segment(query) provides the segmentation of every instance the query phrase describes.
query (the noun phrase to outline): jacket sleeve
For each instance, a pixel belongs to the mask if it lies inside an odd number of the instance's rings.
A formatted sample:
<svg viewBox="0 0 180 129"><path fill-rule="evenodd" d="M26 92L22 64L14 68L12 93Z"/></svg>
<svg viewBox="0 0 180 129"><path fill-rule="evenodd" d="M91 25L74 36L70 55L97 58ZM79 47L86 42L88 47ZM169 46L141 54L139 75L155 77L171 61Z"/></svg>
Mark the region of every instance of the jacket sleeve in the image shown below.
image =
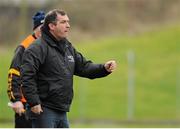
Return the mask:
<svg viewBox="0 0 180 129"><path fill-rule="evenodd" d="M85 57L83 57L81 53L77 52L74 48L75 62L75 75L88 78L91 79L104 77L108 75L109 74L111 73L107 72L105 68L104 69L104 64L95 64L91 61L90 60L86 60Z"/></svg>
<svg viewBox="0 0 180 129"><path fill-rule="evenodd" d="M21 71L22 87L23 92L24 96L29 104L31 105L29 106L34 106L39 104L41 103L40 100L37 89L37 81L36 83L37 72L41 63L42 63L42 57L43 55L41 51L40 46L34 43L34 44L29 47L24 53L22 63Z"/></svg>
<svg viewBox="0 0 180 129"><path fill-rule="evenodd" d="M14 102L16 101L20 101L22 97L21 87L20 72L20 68L22 61L22 56L24 52L24 47L20 46L19 45L15 51L15 53L10 66L8 73L8 87L7 91L10 101Z"/></svg>

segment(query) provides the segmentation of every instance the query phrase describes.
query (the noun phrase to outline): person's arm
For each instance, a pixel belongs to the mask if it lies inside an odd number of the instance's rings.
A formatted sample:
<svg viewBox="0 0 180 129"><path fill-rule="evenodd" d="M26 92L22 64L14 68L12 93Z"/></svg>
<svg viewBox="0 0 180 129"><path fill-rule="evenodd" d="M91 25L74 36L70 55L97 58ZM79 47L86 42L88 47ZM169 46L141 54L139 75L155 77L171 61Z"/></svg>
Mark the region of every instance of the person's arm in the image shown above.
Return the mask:
<svg viewBox="0 0 180 129"><path fill-rule="evenodd" d="M74 48L75 58L75 75L88 78L91 79L97 78L104 77L110 74L112 72L108 72L104 66L106 65L104 64L95 64L91 61L90 60L86 60L85 57L83 57L81 53L77 52Z"/></svg>
<svg viewBox="0 0 180 129"><path fill-rule="evenodd" d="M12 103L11 104L14 111L20 115L23 113L24 113L24 107L23 103L26 102L22 93L21 85L20 72L20 67L22 63L22 57L25 50L35 39L32 35L30 35L20 44L15 51L15 53L10 66L8 73L8 87L7 91L9 98Z"/></svg>
<svg viewBox="0 0 180 129"><path fill-rule="evenodd" d="M43 55L42 50L39 45L38 45L34 43L34 44L31 45L24 53L22 62L21 71L22 87L23 93L26 99L28 104L30 104L31 107L41 104L41 102L38 94L37 87L36 76L37 78L37 72L39 69L40 64L42 63L43 57L42 57Z"/></svg>
<svg viewBox="0 0 180 129"><path fill-rule="evenodd" d="M14 102L19 101L21 101L22 96L21 87L20 72L20 67L22 62L21 58L22 60L23 51L24 53L24 48L22 46L18 46L16 50L10 66L8 73L8 87L7 91L10 101Z"/></svg>
<svg viewBox="0 0 180 129"><path fill-rule="evenodd" d="M8 73L8 87L7 91L10 101L14 103L11 104L13 104L12 109L17 113L20 115L24 112L21 112L24 110L24 106L22 102L21 103L22 96L21 85L20 72L20 68L22 61L22 56L24 52L24 47L22 46L18 46L16 50L15 49L15 53L10 66Z"/></svg>

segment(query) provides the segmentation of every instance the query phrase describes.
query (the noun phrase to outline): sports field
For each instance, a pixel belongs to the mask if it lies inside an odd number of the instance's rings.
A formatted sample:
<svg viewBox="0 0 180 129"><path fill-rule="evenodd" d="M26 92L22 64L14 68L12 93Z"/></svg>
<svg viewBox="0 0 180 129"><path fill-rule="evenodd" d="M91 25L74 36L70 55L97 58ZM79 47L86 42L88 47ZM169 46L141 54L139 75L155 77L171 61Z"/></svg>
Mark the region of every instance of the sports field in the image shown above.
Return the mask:
<svg viewBox="0 0 180 129"><path fill-rule="evenodd" d="M168 121L172 122L180 120L180 82L179 84L180 76L180 25L173 26L167 27L136 35L120 35L113 37L109 37L76 44L73 45L88 59L90 59L97 63L101 63L111 59L117 60L118 66L117 70L111 75L105 78L94 80L84 79L77 77L74 78L74 90L75 94L73 103L71 109L71 111L68 115L73 127L103 127L103 125L107 127L128 127L132 124L119 124L123 121L128 121L127 114L128 105L127 102L127 89L128 71L127 54L129 50L135 53L135 62L134 69L135 73L134 108L134 113L131 120L138 121L158 121ZM6 93L7 85L7 72L13 53L13 48L1 47L0 50L0 127L13 127L13 111L7 107L8 98ZM154 124L144 124L144 125L133 123L132 127L180 127L180 124L167 124L162 122L162 125ZM10 121L11 125L3 124L4 121ZM80 120L80 124L73 121ZM105 120L105 123L101 122Z"/></svg>

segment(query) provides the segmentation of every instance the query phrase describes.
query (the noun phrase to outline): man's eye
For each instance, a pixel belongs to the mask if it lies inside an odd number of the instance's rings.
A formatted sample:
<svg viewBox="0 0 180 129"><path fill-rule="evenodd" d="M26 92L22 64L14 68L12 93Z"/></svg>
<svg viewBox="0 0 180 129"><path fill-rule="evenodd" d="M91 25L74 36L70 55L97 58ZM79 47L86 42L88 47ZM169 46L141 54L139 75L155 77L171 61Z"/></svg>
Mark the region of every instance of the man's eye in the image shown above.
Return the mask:
<svg viewBox="0 0 180 129"><path fill-rule="evenodd" d="M66 21L62 21L59 23L66 23Z"/></svg>

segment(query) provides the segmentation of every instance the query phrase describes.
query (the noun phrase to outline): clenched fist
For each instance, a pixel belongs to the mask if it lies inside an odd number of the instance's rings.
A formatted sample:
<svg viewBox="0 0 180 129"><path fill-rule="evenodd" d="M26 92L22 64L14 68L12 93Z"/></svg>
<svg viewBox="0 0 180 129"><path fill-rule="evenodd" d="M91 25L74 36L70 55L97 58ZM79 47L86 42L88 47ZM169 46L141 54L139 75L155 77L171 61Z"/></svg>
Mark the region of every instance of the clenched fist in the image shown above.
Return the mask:
<svg viewBox="0 0 180 129"><path fill-rule="evenodd" d="M112 72L116 69L117 65L115 61L113 60L109 60L111 61L107 61L104 65L105 69L109 72L111 73Z"/></svg>
<svg viewBox="0 0 180 129"><path fill-rule="evenodd" d="M16 101L18 102L11 103L11 106L14 111L21 116L21 114L25 112L24 106L22 102L20 101Z"/></svg>

